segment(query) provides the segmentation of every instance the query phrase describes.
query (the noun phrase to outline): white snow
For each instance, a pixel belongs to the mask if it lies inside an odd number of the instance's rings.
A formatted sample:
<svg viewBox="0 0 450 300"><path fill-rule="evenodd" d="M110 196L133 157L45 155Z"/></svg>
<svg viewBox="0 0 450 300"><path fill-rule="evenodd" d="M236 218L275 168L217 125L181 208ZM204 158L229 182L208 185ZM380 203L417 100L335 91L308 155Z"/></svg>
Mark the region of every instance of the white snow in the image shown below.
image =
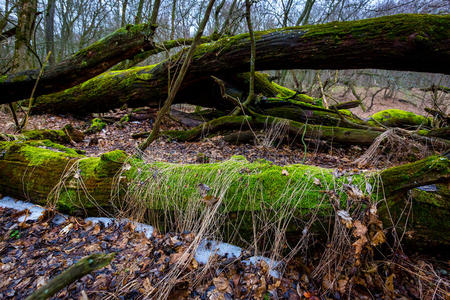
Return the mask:
<svg viewBox="0 0 450 300"><path fill-rule="evenodd" d="M134 225L135 227L135 231L138 232L143 232L148 239L152 236L154 229L151 225L143 224L144 223L135 222L125 218L118 220L114 218L102 217L89 217L84 220L87 221L91 221L93 224L102 223L107 227L108 227L114 223L130 223Z"/></svg>
<svg viewBox="0 0 450 300"><path fill-rule="evenodd" d="M109 227L115 220L113 218L101 217L89 217L84 219L87 223L89 221L93 223L93 224L102 223L103 223L105 227Z"/></svg>
<svg viewBox="0 0 450 300"><path fill-rule="evenodd" d="M58 213L58 214L55 215L52 221L55 225L60 225L62 224L67 220L68 216L63 214Z"/></svg>
<svg viewBox="0 0 450 300"><path fill-rule="evenodd" d="M154 229L151 225L135 222L128 220L130 222L136 226L135 229L135 231L139 232L143 232L147 238L153 237L152 236Z"/></svg>
<svg viewBox="0 0 450 300"><path fill-rule="evenodd" d="M240 247L226 243L212 240L203 240L198 247L194 257L197 262L201 264L206 264L209 260L212 255L216 254L219 256L230 258L238 258L242 255L242 250ZM261 261L265 261L269 266L269 273L272 277L279 278L280 276L279 271L273 270L281 264L277 261L271 260L270 258L261 256L253 256L246 260L243 260L243 263L248 264L256 264Z"/></svg>
<svg viewBox="0 0 450 300"><path fill-rule="evenodd" d="M212 255L217 254L217 255L229 258L236 258L241 256L242 250L240 247L225 243L212 240L203 240L197 249L195 256L196 261L202 264L206 264Z"/></svg>
<svg viewBox="0 0 450 300"><path fill-rule="evenodd" d="M14 199L9 197L5 197L0 199L0 207L14 209L19 211L28 210L30 214L26 215L26 214L22 216L17 220L22 223L25 219L33 221L38 220L39 217L43 214L45 210L43 207L30 203L17 200Z"/></svg>
<svg viewBox="0 0 450 300"><path fill-rule="evenodd" d="M252 264L254 265L261 262L262 261L266 262L269 267L269 273L272 277L276 278L280 278L280 275L278 271L274 270L275 269L280 265L280 262L273 260L267 257L259 256L252 256L247 260L243 260L242 262L248 265L248 264Z"/></svg>

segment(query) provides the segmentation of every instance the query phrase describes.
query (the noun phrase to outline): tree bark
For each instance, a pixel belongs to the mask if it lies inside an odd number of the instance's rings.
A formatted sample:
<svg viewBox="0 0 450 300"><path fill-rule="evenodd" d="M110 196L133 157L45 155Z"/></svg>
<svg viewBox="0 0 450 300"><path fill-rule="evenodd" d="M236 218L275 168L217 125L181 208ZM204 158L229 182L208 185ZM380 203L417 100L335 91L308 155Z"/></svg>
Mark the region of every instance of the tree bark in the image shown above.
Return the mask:
<svg viewBox="0 0 450 300"><path fill-rule="evenodd" d="M155 50L155 45L147 37L152 28L146 24L140 24L119 29L115 32L76 53L54 66L45 67L43 75L40 79L40 83L35 92L35 96L56 92L79 84L105 71L111 67L125 59L133 57L142 51ZM40 71L38 68L0 77L0 104L24 99L30 96L32 90Z"/></svg>
<svg viewBox="0 0 450 300"><path fill-rule="evenodd" d="M18 24L15 33L16 37L14 50L13 63L13 71L20 71L28 69L33 66L33 58L29 49L32 36L34 29L35 22L37 10L37 0L20 0L18 4ZM31 93L31 89L28 93L28 97Z"/></svg>
<svg viewBox="0 0 450 300"><path fill-rule="evenodd" d="M55 0L49 0L47 6L45 17L45 35L46 51L47 53L51 52L51 54L48 60L50 66L53 66L55 62L54 36L54 18L56 6L56 4Z"/></svg>
<svg viewBox="0 0 450 300"><path fill-rule="evenodd" d="M99 253L92 254L81 259L71 267L64 271L48 282L43 286L34 292L33 294L26 298L26 300L44 300L50 298L62 289L66 287L77 280L90 273L94 271L102 268L108 265L112 260L115 256L115 252L107 254Z"/></svg>
<svg viewBox="0 0 450 300"><path fill-rule="evenodd" d="M449 69L445 66L450 65L450 32L446 29L450 24L450 16L412 15L397 15L358 21L331 23L320 25L312 25L259 32L255 32L256 44L256 70L279 69L295 69L299 68L316 69L374 68L400 70L449 73ZM37 111L46 111L50 109L61 112L74 105L86 111L103 110L119 107L126 103L133 107L151 104L160 104L167 96L167 81L169 73L174 73L181 65L183 52L170 59L155 66L150 66L118 72L107 72L80 85L59 93L44 96L36 100ZM209 80L211 75L221 78L248 70L250 58L250 41L248 33L229 38L224 38L213 43L203 45L197 49L190 69L180 89L180 95L189 97L175 99L177 103L183 102L212 107L218 103L196 103L191 99L197 94L202 95L207 87L204 80Z"/></svg>

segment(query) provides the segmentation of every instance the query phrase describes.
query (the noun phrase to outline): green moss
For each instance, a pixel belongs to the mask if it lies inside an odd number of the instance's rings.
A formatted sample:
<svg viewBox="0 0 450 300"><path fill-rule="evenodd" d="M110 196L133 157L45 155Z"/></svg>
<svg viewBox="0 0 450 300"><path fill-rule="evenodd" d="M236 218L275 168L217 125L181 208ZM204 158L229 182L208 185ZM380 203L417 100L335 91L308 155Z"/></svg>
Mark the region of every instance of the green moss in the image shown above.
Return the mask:
<svg viewBox="0 0 450 300"><path fill-rule="evenodd" d="M390 127L406 127L431 126L431 122L429 118L406 111L401 110L397 109L387 109L389 110L384 110L376 113L372 115L371 120L367 121L370 125L377 126L380 124Z"/></svg>
<svg viewBox="0 0 450 300"><path fill-rule="evenodd" d="M94 118L91 122L91 126L86 130L86 133L94 133L99 132L106 127L107 123L102 120L98 118Z"/></svg>
<svg viewBox="0 0 450 300"><path fill-rule="evenodd" d="M141 192L144 194L135 196L146 202L150 209L181 208L193 201L202 201L202 192L198 185L204 184L210 188L208 195L222 198L223 202L222 210L226 212L239 211L255 211L267 209L280 209L285 206L298 211L307 210L319 206L323 208L321 213L326 214L331 206L328 201L320 202L325 198L323 191L330 187L337 191L344 206L347 198L342 185L349 182L346 177L335 178L332 170L318 167L302 165L278 166L270 162L262 160L251 163L241 156L234 156L230 159L223 162L211 164L174 164L159 162L145 164L135 160L133 167L128 171L127 175L131 182L129 189L137 193ZM357 186L362 186L365 181L364 175L354 175L352 183Z"/></svg>
<svg viewBox="0 0 450 300"><path fill-rule="evenodd" d="M406 230L413 232L415 242L421 246L429 247L437 244L446 245L450 245L450 236L444 233L450 232L450 220L449 205L450 193L446 184L436 184L437 191L431 192L424 191L417 189L413 189L406 196L404 193L388 199L389 209L389 215L397 221L397 228L402 232ZM411 207L407 206L405 208L405 203L411 203ZM409 213L404 214L406 208ZM390 223L390 220L385 221Z"/></svg>
<svg viewBox="0 0 450 300"><path fill-rule="evenodd" d="M17 75L19 76L15 76L12 78L12 82L16 82L23 81L28 79L28 76L26 75Z"/></svg>
<svg viewBox="0 0 450 300"><path fill-rule="evenodd" d="M124 116L118 121L121 123L126 123L130 121L130 117L128 114Z"/></svg>
<svg viewBox="0 0 450 300"><path fill-rule="evenodd" d="M353 114L350 110L346 109L342 109L338 111L344 115L351 117L353 117Z"/></svg>
<svg viewBox="0 0 450 300"><path fill-rule="evenodd" d="M23 156L26 160L29 166L35 166L40 165L48 161L61 158L77 158L81 157L75 150L55 143L49 140L42 140L38 141L31 141L25 142L19 141L9 142L8 144L4 144L3 147L7 147L11 152L14 157L18 155ZM7 156L5 159L9 159Z"/></svg>
<svg viewBox="0 0 450 300"><path fill-rule="evenodd" d="M32 130L24 131L23 134L24 137L29 140L43 140L47 139L53 141L53 142L66 143L70 141L69 137L67 136L63 130L54 130L44 129L40 129L38 130Z"/></svg>
<svg viewBox="0 0 450 300"><path fill-rule="evenodd" d="M419 130L418 130L417 134L422 135L427 135L429 132L429 130L421 129Z"/></svg>

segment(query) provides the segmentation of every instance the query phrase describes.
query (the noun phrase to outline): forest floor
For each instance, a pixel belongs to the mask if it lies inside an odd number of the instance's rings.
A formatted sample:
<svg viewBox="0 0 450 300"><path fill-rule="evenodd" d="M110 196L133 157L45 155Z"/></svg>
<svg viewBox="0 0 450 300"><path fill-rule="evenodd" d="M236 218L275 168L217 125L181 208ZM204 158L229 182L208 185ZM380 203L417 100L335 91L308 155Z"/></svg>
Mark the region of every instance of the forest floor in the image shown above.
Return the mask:
<svg viewBox="0 0 450 300"><path fill-rule="evenodd" d="M320 255L325 251L318 244L291 260L280 277L274 277L267 263L263 260L255 264L246 263L253 253L245 252L238 258L216 256L208 265L202 266L192 257L178 275L175 283L171 281L178 260L195 240L190 232L161 234L156 231L150 238L135 231L133 225L115 224L109 227L99 224L92 224L80 218L70 217L62 224L55 224L49 216L33 221L18 223L17 218L25 213L6 208L0 208L0 271L2 279L0 283L0 299L23 299L35 289L82 257L97 251L114 251L118 253L110 265L85 277L61 291L56 297L75 299L138 299L156 295L161 286L168 283L173 287L168 299L186 298L199 299L340 299L345 295L351 299L419 299L448 298L450 286L450 261L445 261L447 256L431 255L427 257L410 250L404 252L399 248L388 250L389 258L379 253L371 254L357 273L355 265L345 263L339 271L330 269L326 276L318 269L324 266ZM307 141L307 152L304 144L282 144L277 147L268 146L263 143L234 145L224 141L221 135L196 142L182 143L162 138L150 146L145 153L148 160L182 163L200 163L223 161L234 155L242 155L251 161L266 159L280 165L299 163L349 170L358 168L354 161L368 149L359 146L331 147L317 141ZM132 134L151 130L152 121L156 115L156 110L147 109L148 119L136 120L121 124L117 122L109 124L99 132L85 136L84 141L70 145L84 151L91 157L117 148L133 154L140 139L133 139ZM77 129L86 130L90 125L91 119L78 119L68 115L32 115L27 129L61 129L64 125L71 124ZM399 108L423 114L423 109L409 103L377 98L370 114L389 108ZM366 165L365 169L377 169L406 162L400 150L395 157L382 157ZM14 125L10 114L0 111L1 133L14 133ZM116 110L100 116L117 120L128 114L130 110ZM166 118L162 129L183 129L179 122ZM341 253L354 262L354 252ZM368 117L358 109L354 112L363 117ZM338 278L332 278L335 271L341 274Z"/></svg>
<svg viewBox="0 0 450 300"><path fill-rule="evenodd" d="M414 253L407 257L399 248L393 253L393 257L381 257L366 263L372 270L352 274L350 270L355 266L346 266L349 270L335 280L339 283L334 285L332 275L317 278L314 274L320 263L320 249L309 249L310 255L296 257L285 267L282 275L272 273L268 260L260 260L250 264L252 253L243 251L240 257L214 256L207 265L200 265L194 257L189 257L187 263L179 265L184 253L194 241L194 235L188 232L160 234L156 230L150 238L136 231L133 224L114 224L106 227L101 223L95 223L71 216L62 223L52 222L51 213L45 214L36 221L28 220L18 224L17 219L27 213L0 207L0 267L2 278L0 285L0 299L23 299L50 279L83 257L96 252L116 252L116 256L108 266L84 277L60 291L53 299L140 299L150 297L159 298L157 289L173 284L167 299L341 299L345 293L352 299L434 299L442 295L448 295L449 263L438 256L428 257ZM174 271L179 271L176 282L172 281Z"/></svg>

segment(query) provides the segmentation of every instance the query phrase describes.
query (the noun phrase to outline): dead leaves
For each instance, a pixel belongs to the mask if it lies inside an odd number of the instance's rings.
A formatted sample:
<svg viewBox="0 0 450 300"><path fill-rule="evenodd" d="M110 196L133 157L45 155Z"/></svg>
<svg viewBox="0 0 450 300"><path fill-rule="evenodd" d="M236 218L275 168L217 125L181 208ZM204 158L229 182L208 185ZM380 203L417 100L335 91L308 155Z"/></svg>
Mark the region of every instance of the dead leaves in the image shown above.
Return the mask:
<svg viewBox="0 0 450 300"><path fill-rule="evenodd" d="M213 279L213 283L217 290L223 293L232 293L232 290L230 285L228 279L222 276L221 276Z"/></svg>
<svg viewBox="0 0 450 300"><path fill-rule="evenodd" d="M355 265L358 266L360 265L360 259L361 253L368 240L366 236L367 231L367 227L360 222L362 221L357 220L354 222L354 226L353 235L358 238L352 245L354 246L355 250L354 254L356 259Z"/></svg>

